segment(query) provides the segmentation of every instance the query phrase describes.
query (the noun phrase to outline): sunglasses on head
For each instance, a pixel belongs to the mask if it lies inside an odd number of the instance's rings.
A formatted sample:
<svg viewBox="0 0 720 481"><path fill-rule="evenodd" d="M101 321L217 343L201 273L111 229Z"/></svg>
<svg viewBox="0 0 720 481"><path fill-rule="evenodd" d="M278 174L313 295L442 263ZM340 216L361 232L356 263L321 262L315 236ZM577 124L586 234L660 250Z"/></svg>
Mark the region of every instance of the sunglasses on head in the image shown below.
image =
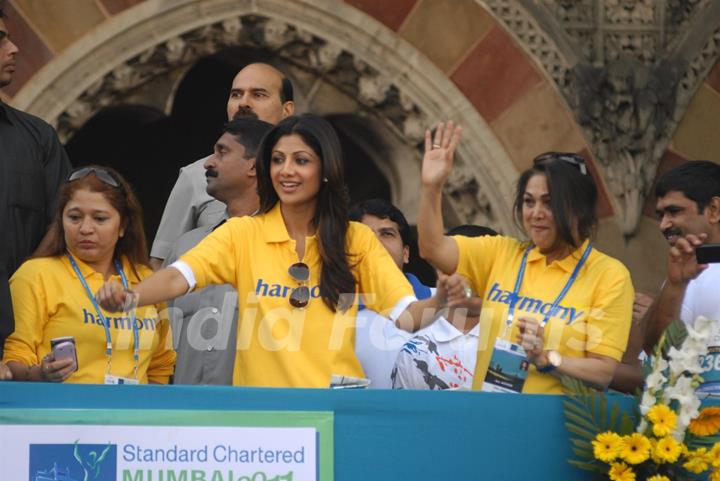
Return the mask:
<svg viewBox="0 0 720 481"><path fill-rule="evenodd" d="M112 173L105 169L97 167L84 167L72 172L68 178L68 183L82 178L94 172L98 180L99 180L106 184L116 188L121 188L121 184L112 174Z"/></svg>
<svg viewBox="0 0 720 481"><path fill-rule="evenodd" d="M533 160L533 164L536 165L551 161L561 161L572 165L580 171L582 175L588 175L588 169L584 158L580 155L572 153L554 152L549 152L540 155Z"/></svg>
<svg viewBox="0 0 720 481"><path fill-rule="evenodd" d="M289 275L301 285L291 290L289 302L294 308L302 308L306 307L310 299L310 288L305 284L309 279L310 274L308 265L302 262L298 262L291 265L288 270Z"/></svg>

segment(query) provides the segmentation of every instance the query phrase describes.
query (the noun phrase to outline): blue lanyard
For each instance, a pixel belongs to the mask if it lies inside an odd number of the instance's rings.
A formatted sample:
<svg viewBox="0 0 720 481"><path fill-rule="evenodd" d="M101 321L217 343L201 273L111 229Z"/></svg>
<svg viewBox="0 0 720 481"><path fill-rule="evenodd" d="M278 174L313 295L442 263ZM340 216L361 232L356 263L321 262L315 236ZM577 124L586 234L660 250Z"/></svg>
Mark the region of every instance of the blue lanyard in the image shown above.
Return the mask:
<svg viewBox="0 0 720 481"><path fill-rule="evenodd" d="M561 291L553 303L549 312L545 316L541 325L543 328L549 320L555 313L559 304L565 296L572 285L574 283L581 268L587 259L592 249L592 243L589 243L573 271L570 277ZM523 280L529 253L535 246L531 245L525 251L523 256L516 280L513 292L511 293L510 304L506 324L506 328L510 327L514 319L515 307L519 299L519 291Z"/></svg>
<svg viewBox="0 0 720 481"><path fill-rule="evenodd" d="M100 320L104 328L106 340L106 354L110 360L112 356L112 341L109 326L109 322L105 317L76 262L71 254L68 251L67 256L78 278L82 284L88 297L92 303ZM134 313L130 318L133 331L133 341L134 345L133 354L133 358L135 362L135 371L137 371L139 360L139 334ZM126 277L121 265L117 259L114 259L114 265L121 278L123 286L126 290L130 288Z"/></svg>

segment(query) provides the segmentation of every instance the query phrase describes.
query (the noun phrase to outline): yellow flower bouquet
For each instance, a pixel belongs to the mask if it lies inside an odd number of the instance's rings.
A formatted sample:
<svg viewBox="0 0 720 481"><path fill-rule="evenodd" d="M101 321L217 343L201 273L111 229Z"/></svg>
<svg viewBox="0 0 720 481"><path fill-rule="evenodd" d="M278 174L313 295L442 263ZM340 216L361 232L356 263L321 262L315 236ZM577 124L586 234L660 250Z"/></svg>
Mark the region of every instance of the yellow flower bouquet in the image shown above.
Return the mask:
<svg viewBox="0 0 720 481"><path fill-rule="evenodd" d="M608 400L604 393L597 393L575 379L563 378L567 397L564 402L566 426L571 435L573 451L578 458L569 462L579 468L596 472L599 479L609 479L613 481L672 481L706 479L720 481L720 407L707 407L703 409L695 389L702 383L700 359L706 354L712 321L700 317L692 328L678 322L670 325L649 362L644 391L638 394L638 409L634 416L620 412L618 405L608 406Z"/></svg>

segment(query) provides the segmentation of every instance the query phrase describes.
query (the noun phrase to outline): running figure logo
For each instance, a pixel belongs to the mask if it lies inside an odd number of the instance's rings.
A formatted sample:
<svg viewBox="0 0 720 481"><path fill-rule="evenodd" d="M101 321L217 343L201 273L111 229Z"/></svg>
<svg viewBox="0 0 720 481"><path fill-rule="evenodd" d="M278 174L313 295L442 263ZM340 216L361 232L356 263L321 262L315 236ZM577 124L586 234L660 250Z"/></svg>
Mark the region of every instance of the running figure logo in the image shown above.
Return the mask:
<svg viewBox="0 0 720 481"><path fill-rule="evenodd" d="M74 444L73 454L75 458L84 470L84 477L82 481L95 481L100 479L100 466L107 456L113 446L114 445L108 444L99 456L96 451L90 451L85 459L82 458L80 451L80 446L77 439Z"/></svg>
<svg viewBox="0 0 720 481"><path fill-rule="evenodd" d="M30 444L30 454L29 481L117 481L117 447L113 444L80 444L78 439L72 444Z"/></svg>

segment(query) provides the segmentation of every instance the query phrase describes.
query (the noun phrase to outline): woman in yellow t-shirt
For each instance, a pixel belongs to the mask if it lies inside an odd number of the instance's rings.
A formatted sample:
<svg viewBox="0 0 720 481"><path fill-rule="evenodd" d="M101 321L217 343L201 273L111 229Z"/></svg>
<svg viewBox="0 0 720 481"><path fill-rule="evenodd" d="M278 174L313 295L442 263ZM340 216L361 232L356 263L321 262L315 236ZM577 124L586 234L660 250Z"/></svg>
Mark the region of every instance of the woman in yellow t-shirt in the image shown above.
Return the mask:
<svg viewBox="0 0 720 481"><path fill-rule="evenodd" d="M169 267L157 272L130 292L117 283L107 283L98 293L97 298L105 308L118 309L164 301L209 284L232 284L238 291L240 308L233 382L236 386L327 387L335 379L364 376L354 350L354 330L359 292L364 306L386 315L408 331L421 328L424 308L435 311L441 303L438 296L418 302L409 283L368 227L348 220L348 197L344 180L341 146L334 130L324 119L312 114L285 118L264 137L255 160L260 208L257 216L230 219Z"/></svg>
<svg viewBox="0 0 720 481"><path fill-rule="evenodd" d="M135 285L150 274L140 205L127 182L116 171L104 167L91 166L75 170L60 190L57 215L48 242L37 252L35 257L23 263L9 280L16 326L15 331L5 342L4 359L11 371L14 380L83 383L167 383L173 371L175 354L172 350L169 321L160 317L161 306L149 306L123 316L114 316L97 305L93 295L107 279L116 279L129 287ZM64 346L53 349L58 340L66 342Z"/></svg>
<svg viewBox="0 0 720 481"><path fill-rule="evenodd" d="M583 157L569 153L546 153L534 159L533 166L521 174L515 195L514 210L516 220L529 238L529 242L507 237L468 238L444 236L441 212L441 193L452 167L454 151L462 131L449 122L439 126L434 135L426 131L422 178L422 191L418 228L421 255L437 268L447 273L457 272L469 279L473 289L482 296L483 304L480 323L483 342L479 348L473 388L489 391L544 393L562 393L559 375L574 377L602 389L609 384L626 348L632 313L633 290L628 271L621 263L594 248L590 240L597 223L596 211L597 189ZM530 361L530 371L520 369Z"/></svg>

